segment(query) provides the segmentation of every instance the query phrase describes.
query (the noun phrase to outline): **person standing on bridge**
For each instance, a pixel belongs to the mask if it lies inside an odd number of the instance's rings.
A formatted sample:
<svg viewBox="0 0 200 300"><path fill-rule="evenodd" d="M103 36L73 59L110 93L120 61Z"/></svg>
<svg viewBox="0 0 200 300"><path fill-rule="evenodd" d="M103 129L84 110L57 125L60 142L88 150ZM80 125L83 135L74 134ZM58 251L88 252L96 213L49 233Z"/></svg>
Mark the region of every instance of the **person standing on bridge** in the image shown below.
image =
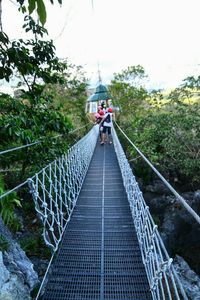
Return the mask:
<svg viewBox="0 0 200 300"><path fill-rule="evenodd" d="M104 101L101 103L101 110L105 111L104 112L105 114L106 111L106 107Z"/></svg>
<svg viewBox="0 0 200 300"><path fill-rule="evenodd" d="M112 109L110 106L107 110L106 114L105 115L100 124L100 127L102 123L103 125L102 138L101 145L104 145L106 138L106 133L108 136L108 140L109 144L112 144L111 137L110 139L111 135L112 121L113 114L112 113Z"/></svg>
<svg viewBox="0 0 200 300"><path fill-rule="evenodd" d="M95 116L96 120L94 124L99 124L99 132L100 142L102 142L103 134L102 136L103 126L102 119L104 118L104 114L105 114L103 110L99 110L99 112L95 114Z"/></svg>

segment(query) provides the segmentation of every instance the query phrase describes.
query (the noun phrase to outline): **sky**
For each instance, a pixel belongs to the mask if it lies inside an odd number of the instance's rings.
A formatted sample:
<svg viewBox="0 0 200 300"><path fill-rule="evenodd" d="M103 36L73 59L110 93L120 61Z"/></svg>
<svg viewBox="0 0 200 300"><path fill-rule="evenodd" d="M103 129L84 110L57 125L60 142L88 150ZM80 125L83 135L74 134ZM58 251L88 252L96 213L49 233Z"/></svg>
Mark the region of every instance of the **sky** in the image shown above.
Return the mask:
<svg viewBox="0 0 200 300"><path fill-rule="evenodd" d="M100 70L103 84L108 84L113 77L113 74L120 72L129 66L138 65L143 66L149 77L147 85L150 88L159 88L170 89L178 86L184 78L191 75L195 76L200 74L200 41L199 37L200 25L200 19L199 15L200 7L200 0L92 0L63 0L63 6L59 5L56 0L53 6L45 0L47 11L47 21L46 26L48 30L50 38L54 40L58 57L63 58L68 58L71 62L82 66L86 72L86 76L90 79L90 85L95 87L98 82L98 63ZM3 26L4 30L12 38L24 37L24 33L21 27L23 18L20 15L15 4L15 0L3 0Z"/></svg>

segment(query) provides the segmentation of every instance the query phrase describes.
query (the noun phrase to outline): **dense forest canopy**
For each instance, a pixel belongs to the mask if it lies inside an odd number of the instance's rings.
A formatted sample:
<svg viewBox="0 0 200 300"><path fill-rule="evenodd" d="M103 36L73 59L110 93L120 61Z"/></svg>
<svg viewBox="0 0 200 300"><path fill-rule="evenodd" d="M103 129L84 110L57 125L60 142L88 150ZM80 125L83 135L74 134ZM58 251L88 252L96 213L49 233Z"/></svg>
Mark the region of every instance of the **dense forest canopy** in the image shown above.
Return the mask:
<svg viewBox="0 0 200 300"><path fill-rule="evenodd" d="M200 135L199 131L200 125L200 75L196 78L191 76L183 80L182 85L169 92L158 90L148 91L145 87L145 81L147 76L144 69L139 65L130 67L118 74L115 74L110 86L110 90L113 96L113 101L120 109L120 113L118 119L122 127L131 139L158 168L164 175L174 183L178 184L179 187L184 186L189 189L198 189L200 182L199 174L200 170ZM147 179L151 177L150 172L141 159L134 160L135 171L140 175L144 175ZM129 156L137 156L134 150L129 145L127 149Z"/></svg>

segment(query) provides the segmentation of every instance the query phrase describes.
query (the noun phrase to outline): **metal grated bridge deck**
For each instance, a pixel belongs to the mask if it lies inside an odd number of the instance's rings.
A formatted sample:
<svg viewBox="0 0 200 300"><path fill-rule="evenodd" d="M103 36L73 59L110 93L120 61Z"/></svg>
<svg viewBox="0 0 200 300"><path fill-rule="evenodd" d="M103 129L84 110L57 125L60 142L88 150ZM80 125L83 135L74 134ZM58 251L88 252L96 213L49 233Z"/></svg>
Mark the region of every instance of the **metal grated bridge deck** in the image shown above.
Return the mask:
<svg viewBox="0 0 200 300"><path fill-rule="evenodd" d="M107 299L130 300L147 300L152 298L145 270L143 265L139 247L125 190L123 184L121 175L114 147L106 144L105 146L97 145L80 194L75 208L64 235L57 255L53 264L51 272L42 300L81 300L98 299L103 300Z"/></svg>

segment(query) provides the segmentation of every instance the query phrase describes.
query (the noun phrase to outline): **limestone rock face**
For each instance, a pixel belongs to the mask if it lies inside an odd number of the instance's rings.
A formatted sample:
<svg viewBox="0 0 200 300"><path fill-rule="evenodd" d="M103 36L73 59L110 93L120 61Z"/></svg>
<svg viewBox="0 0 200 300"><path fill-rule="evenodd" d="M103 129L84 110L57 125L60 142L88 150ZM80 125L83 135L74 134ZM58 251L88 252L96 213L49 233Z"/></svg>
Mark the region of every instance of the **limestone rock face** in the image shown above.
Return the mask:
<svg viewBox="0 0 200 300"><path fill-rule="evenodd" d="M193 300L200 300L200 277L192 270L190 268L186 261L181 257L177 255L176 256L174 260L174 266L178 274L181 281L183 287L189 298Z"/></svg>
<svg viewBox="0 0 200 300"><path fill-rule="evenodd" d="M145 186L145 191L148 192L154 193L157 194L161 194L170 195L171 193L167 186L160 180L155 180L154 179L153 184L152 184Z"/></svg>
<svg viewBox="0 0 200 300"><path fill-rule="evenodd" d="M200 228L199 224L188 212L181 204L176 198L173 194L169 195L166 193L160 193L165 190L160 188L163 186L157 182L152 182L152 184L148 186L144 193L144 197L147 204L150 208L150 211L155 221L158 226L160 234L170 256L172 257L176 254L178 254L186 260L191 268L200 276ZM192 191L181 193L181 195L197 214L200 215L200 190Z"/></svg>
<svg viewBox="0 0 200 300"><path fill-rule="evenodd" d="M31 299L30 294L31 290L37 285L38 281L38 277L37 273L33 270L33 265L26 255L24 251L20 247L14 240L10 232L4 225L0 217L0 233L6 240L8 244L8 249L2 253L0 250L0 300L17 300L24 299L28 300Z"/></svg>
<svg viewBox="0 0 200 300"><path fill-rule="evenodd" d="M0 300L12 300L27 299L27 300L31 299L30 296L30 288L26 285L24 284L23 275L19 273L20 274L10 273L8 270L5 266L3 262L3 259L1 251L0 253L0 272L1 276L0 281Z"/></svg>

